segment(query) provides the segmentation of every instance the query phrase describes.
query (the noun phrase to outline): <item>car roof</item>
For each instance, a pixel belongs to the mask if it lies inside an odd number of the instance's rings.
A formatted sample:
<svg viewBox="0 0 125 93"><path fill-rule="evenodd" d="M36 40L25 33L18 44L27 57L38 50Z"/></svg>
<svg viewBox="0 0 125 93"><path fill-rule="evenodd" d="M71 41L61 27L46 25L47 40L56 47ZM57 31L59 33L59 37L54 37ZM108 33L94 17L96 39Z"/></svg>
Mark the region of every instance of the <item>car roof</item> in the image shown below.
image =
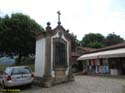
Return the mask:
<svg viewBox="0 0 125 93"><path fill-rule="evenodd" d="M12 66L10 67L6 67L9 68L19 68L26 67L30 67L28 66Z"/></svg>

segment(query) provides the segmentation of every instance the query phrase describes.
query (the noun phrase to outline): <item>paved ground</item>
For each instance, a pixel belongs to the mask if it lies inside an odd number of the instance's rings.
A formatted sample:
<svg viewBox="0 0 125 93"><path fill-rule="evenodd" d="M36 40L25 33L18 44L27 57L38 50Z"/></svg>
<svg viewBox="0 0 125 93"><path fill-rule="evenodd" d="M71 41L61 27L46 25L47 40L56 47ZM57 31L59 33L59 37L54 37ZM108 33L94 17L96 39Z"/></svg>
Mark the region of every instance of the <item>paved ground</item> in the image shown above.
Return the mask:
<svg viewBox="0 0 125 93"><path fill-rule="evenodd" d="M125 93L125 80L123 79L115 79L104 77L100 77L84 76L75 76L75 81L73 82L66 83L54 86L50 88L46 88L34 87L22 90L22 92L20 93Z"/></svg>

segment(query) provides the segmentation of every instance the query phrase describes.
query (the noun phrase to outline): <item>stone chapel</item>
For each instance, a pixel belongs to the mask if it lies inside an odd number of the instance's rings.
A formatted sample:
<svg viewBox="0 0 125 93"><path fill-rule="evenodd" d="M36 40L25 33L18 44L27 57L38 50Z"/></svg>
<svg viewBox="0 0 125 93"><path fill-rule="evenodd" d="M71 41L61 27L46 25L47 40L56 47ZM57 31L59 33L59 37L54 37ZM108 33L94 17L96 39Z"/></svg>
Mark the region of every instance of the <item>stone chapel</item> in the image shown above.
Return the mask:
<svg viewBox="0 0 125 93"><path fill-rule="evenodd" d="M46 31L44 32L38 33L36 36L36 45L35 68L35 75L42 83L45 87L50 87L50 86L55 84L60 83L71 81L73 80L73 76L71 72L71 42L70 38L69 31L64 29L65 28L61 25L60 18L60 12L56 12L58 13L58 23L56 28L52 29L51 26L50 22L47 23Z"/></svg>

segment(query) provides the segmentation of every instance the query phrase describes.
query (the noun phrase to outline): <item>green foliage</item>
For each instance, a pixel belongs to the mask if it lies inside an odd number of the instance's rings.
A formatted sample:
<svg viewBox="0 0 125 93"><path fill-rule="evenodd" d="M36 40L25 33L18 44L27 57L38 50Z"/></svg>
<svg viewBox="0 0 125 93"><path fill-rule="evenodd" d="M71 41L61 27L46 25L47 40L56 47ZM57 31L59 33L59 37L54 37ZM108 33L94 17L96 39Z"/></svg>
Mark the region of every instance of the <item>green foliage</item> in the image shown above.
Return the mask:
<svg viewBox="0 0 125 93"><path fill-rule="evenodd" d="M80 46L81 45L85 47L97 48L101 48L106 46L115 45L113 44L123 43L124 41L124 39L120 37L120 36L113 33L107 35L109 36L105 37L101 34L97 33L96 34L94 33L88 33L90 34L86 34L80 42Z"/></svg>
<svg viewBox="0 0 125 93"><path fill-rule="evenodd" d="M89 43L88 46L92 48L100 48L104 47L104 44L100 42L91 42L93 43Z"/></svg>
<svg viewBox="0 0 125 93"><path fill-rule="evenodd" d="M0 72L3 71L4 71L4 69L8 66L4 65L0 65Z"/></svg>
<svg viewBox="0 0 125 93"><path fill-rule="evenodd" d="M33 57L22 57L21 62L21 64L26 65L30 64L34 64L35 62L35 58ZM17 63L15 64L20 65L18 61L15 62Z"/></svg>
<svg viewBox="0 0 125 93"><path fill-rule="evenodd" d="M78 40L76 35L72 33L69 33L71 38L71 45L72 49L71 47L72 51L75 51L76 46L79 46L80 44L79 40Z"/></svg>
<svg viewBox="0 0 125 93"><path fill-rule="evenodd" d="M35 65L35 58L33 57L23 57L21 60L20 64L17 59L16 63L12 66L27 66L31 67L32 71L34 71Z"/></svg>
<svg viewBox="0 0 125 93"><path fill-rule="evenodd" d="M106 44L107 46L116 44L121 43L125 42L124 41L124 39L120 37L120 36L113 33L109 34L108 35L106 38Z"/></svg>
<svg viewBox="0 0 125 93"><path fill-rule="evenodd" d="M105 46L105 42L104 44L105 40L104 36L98 33L97 34L91 33L88 34L86 34L81 41L80 44L85 47L99 48L100 48Z"/></svg>
<svg viewBox="0 0 125 93"><path fill-rule="evenodd" d="M30 54L34 54L35 50L35 33L39 32L40 31L44 31L44 30L41 26L28 16L20 13L15 13L17 14L13 14L9 17L8 15L4 16L6 17L0 18L0 52L12 53L12 52L16 54L21 58L21 56L28 56Z"/></svg>

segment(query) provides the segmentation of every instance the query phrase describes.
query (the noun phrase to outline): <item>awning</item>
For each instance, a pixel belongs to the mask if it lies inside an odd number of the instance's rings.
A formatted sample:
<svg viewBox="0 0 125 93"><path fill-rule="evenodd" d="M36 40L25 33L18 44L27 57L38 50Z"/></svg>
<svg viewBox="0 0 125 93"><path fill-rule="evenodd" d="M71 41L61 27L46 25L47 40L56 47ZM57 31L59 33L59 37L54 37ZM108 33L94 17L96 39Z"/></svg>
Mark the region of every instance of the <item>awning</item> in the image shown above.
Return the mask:
<svg viewBox="0 0 125 93"><path fill-rule="evenodd" d="M125 48L121 48L119 49L109 50L97 52L93 53L85 54L79 57L77 60L86 60L91 59L104 58L112 58L121 57L125 57Z"/></svg>

